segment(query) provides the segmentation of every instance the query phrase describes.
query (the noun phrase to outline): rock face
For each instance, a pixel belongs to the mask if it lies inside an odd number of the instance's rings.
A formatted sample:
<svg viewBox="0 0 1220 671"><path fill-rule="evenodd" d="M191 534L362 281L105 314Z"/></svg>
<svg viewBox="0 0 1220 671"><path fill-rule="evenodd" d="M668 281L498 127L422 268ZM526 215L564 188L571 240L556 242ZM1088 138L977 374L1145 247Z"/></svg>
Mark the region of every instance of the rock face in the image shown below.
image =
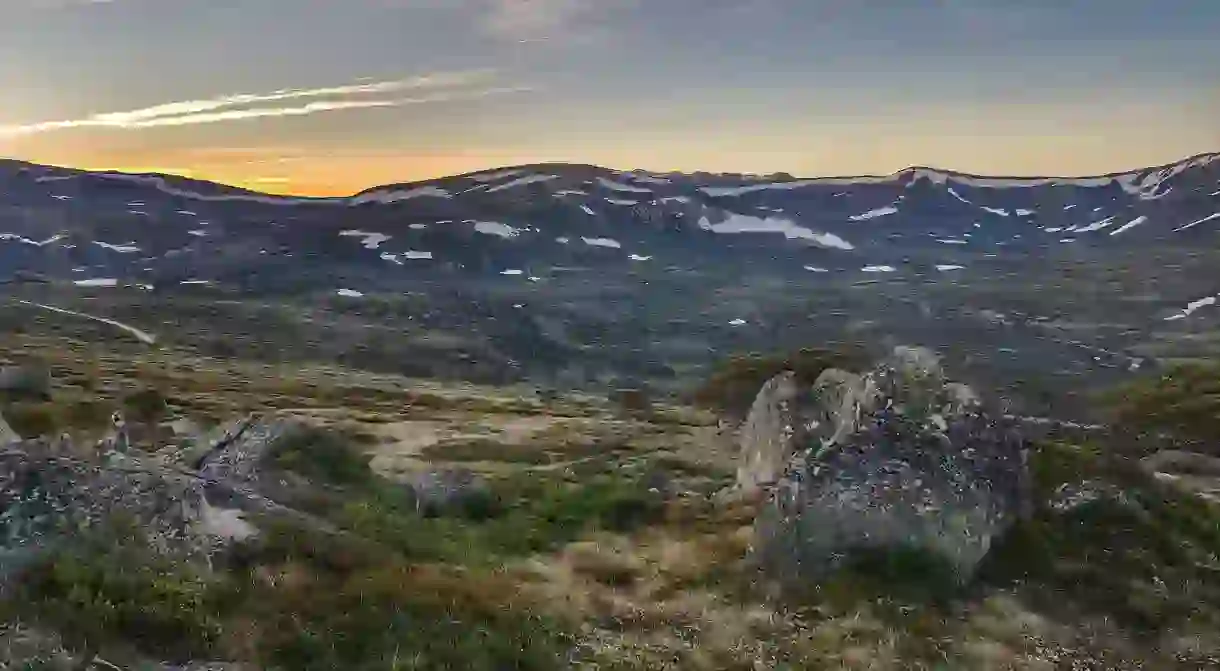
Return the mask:
<svg viewBox="0 0 1220 671"><path fill-rule="evenodd" d="M464 511L473 511L479 506L490 504L491 494L487 484L479 475L467 469L458 468L426 470L408 478L407 483L414 496L417 512L428 515L433 515Z"/></svg>
<svg viewBox="0 0 1220 671"><path fill-rule="evenodd" d="M48 441L19 441L0 449L0 579L37 557L80 534L116 520L125 521L141 531L155 551L202 557L231 541L248 538L258 531L245 517L246 513L283 513L272 494L259 482L259 465L272 445L295 425L290 420L264 420L253 415L232 424L206 440L207 452L194 464L175 465L172 461L125 451L112 441L103 441L104 455L99 461L74 457L60 445Z"/></svg>
<svg viewBox="0 0 1220 671"><path fill-rule="evenodd" d="M742 490L748 493L754 493L772 484L782 475L794 449L799 420L796 413L797 388L794 373L785 372L769 380L758 393L739 434L740 458L737 473L737 483Z"/></svg>
<svg viewBox="0 0 1220 671"><path fill-rule="evenodd" d="M21 438L9 425L1 413L0 415L0 447L3 447L12 443L19 442Z"/></svg>
<svg viewBox="0 0 1220 671"><path fill-rule="evenodd" d="M864 376L833 369L824 372L815 383L809 403L798 408L792 422L805 428L792 434L777 421L752 438L755 445L767 445L768 455L791 454L756 522L754 554L758 564L779 581L808 582L846 563L859 552L914 550L934 555L951 567L958 578L967 578L989 549L992 541L1028 509L1027 446L1020 434L984 413L972 389L946 381L935 355L926 349L900 347L885 361ZM755 468L758 458L743 442L742 462L744 471L769 474L771 466ZM755 486L755 479L738 478L742 488Z"/></svg>
<svg viewBox="0 0 1220 671"><path fill-rule="evenodd" d="M0 453L0 549L0 577L42 552L113 520L126 521L142 531L155 550L192 553L205 547L207 533L200 524L204 498L203 489L195 478L125 455L110 463L96 463L63 455L46 442L31 441L12 445Z"/></svg>

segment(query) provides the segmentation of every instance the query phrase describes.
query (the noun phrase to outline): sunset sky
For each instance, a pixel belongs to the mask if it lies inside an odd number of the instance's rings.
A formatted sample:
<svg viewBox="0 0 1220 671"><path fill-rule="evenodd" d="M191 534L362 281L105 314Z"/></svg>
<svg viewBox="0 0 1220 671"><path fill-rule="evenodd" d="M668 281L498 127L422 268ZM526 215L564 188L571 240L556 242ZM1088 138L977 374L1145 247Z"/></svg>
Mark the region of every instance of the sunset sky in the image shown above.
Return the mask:
<svg viewBox="0 0 1220 671"><path fill-rule="evenodd" d="M804 176L888 173L915 164L990 174L1091 174L1162 163L1220 148L1220 0L0 0L0 156L82 168L172 172L275 192L327 195L351 193L373 185L536 161L572 161L627 168L791 173Z"/></svg>

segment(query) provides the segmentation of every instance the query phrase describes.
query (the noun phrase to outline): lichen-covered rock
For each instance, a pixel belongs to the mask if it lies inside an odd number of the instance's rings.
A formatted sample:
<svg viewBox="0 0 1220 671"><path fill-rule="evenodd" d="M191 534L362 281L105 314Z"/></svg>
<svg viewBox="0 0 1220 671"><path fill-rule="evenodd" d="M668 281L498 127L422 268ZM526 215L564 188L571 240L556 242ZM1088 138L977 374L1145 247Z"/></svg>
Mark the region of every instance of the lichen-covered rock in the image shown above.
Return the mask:
<svg viewBox="0 0 1220 671"><path fill-rule="evenodd" d="M804 410L811 432L798 444L756 521L754 550L757 563L781 581L810 582L849 562L859 552L920 551L941 559L962 579L968 577L992 544L1028 507L1027 442L1008 424L987 416L970 388L947 383L934 354L919 348L896 348L894 355L863 376L836 370L825 371L815 385L811 407Z"/></svg>
<svg viewBox="0 0 1220 671"><path fill-rule="evenodd" d="M140 530L156 551L192 553L206 548L208 534L201 522L201 510L206 505L202 485L189 474L173 472L131 456L119 455L108 462L96 463L61 454L49 444L32 441L11 446L0 453L0 575L62 542L70 542L76 535L100 528L110 521L125 522Z"/></svg>
<svg viewBox="0 0 1220 671"><path fill-rule="evenodd" d="M769 380L759 392L739 433L739 462L737 472L737 483L743 492L755 492L772 484L781 476L792 454L800 420L797 415L797 397L798 391L793 372L785 372Z"/></svg>

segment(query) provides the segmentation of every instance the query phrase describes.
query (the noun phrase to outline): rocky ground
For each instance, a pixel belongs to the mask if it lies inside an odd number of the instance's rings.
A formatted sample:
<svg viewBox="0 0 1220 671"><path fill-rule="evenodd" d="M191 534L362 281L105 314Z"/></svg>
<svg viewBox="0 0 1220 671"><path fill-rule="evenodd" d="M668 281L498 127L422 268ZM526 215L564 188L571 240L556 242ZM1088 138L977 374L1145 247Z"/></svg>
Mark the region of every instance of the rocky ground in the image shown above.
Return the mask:
<svg viewBox="0 0 1220 671"><path fill-rule="evenodd" d="M0 668L243 669L1200 669L1218 663L1220 512L1206 499L1214 489L1213 458L1201 448L1213 426L1198 422L1170 454L1135 439L1026 440L1023 490L988 515L987 555L949 588L932 579L939 565L890 557L876 570L808 571L799 594L758 567L777 529L836 498L890 482L870 470L878 439L867 426L906 392L876 376L842 377L845 388L874 390L866 398L839 390L835 414L806 397L829 364L796 369L789 408L758 392L770 375L744 386L760 417L720 402L715 388L696 394L701 407L534 389L428 381L334 365L273 364L133 341L121 344L35 329L0 336L4 416L18 440L0 452L4 543ZM893 459L941 475L903 450L943 434L938 450L995 450L1003 462L1015 453L977 430L962 439L955 414L937 409L894 435ZM779 481L833 462L834 437L866 457L828 490L815 478L788 504L738 484ZM1003 478L970 458L951 477L978 493ZM1150 420L1149 431L1201 416L1198 403L1216 392L1190 381L1195 404ZM918 517L924 522L973 499L963 496ZM839 521L873 509L832 509Z"/></svg>

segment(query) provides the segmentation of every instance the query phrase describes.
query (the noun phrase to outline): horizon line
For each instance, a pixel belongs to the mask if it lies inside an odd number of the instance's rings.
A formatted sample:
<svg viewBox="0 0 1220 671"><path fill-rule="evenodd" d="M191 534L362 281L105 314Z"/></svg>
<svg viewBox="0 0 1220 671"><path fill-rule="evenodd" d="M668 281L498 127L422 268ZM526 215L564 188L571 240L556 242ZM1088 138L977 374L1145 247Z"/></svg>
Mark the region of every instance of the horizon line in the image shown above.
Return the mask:
<svg viewBox="0 0 1220 671"><path fill-rule="evenodd" d="M447 179L454 179L483 173L548 165L587 167L620 172L643 172L661 175L691 175L700 173L721 176L764 177L775 175L787 175L793 181L819 181L883 179L896 177L910 171L927 170L969 178L1025 180L1078 180L1114 177L1135 172L1163 169L1207 157L1220 158L1220 150L1197 153L1168 163L1136 167L1111 172L1080 175L985 175L923 165L911 165L887 174L800 176L784 171L776 171L767 173L664 170L641 168L619 168L575 161L548 161L492 166L462 173L444 174L409 181L375 184L347 195L325 196L284 193L269 193L233 183L170 172L143 172L118 169L93 169L46 163L40 163L12 157L0 157L0 162L9 162L32 166L100 175L110 174L171 177L197 182L217 185L251 194L275 198L290 198L323 201L346 200L379 188L406 186Z"/></svg>

